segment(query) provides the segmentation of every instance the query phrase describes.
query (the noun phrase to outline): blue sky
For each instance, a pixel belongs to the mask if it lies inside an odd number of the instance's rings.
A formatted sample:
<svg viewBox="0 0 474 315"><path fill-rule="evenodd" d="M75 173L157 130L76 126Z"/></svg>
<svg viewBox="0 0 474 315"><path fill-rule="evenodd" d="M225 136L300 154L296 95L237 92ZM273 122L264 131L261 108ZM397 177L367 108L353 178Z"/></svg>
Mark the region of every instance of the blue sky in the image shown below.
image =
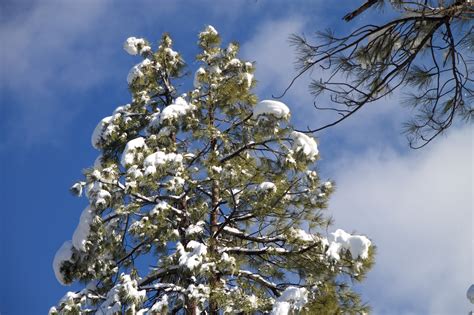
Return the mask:
<svg viewBox="0 0 474 315"><path fill-rule="evenodd" d="M215 25L225 41L240 41L242 56L256 62L258 86L255 91L263 100L281 92L293 74L293 51L286 40L291 33L310 33L330 26L341 32L356 26L343 23L340 19L356 2L348 0L333 3L325 1L129 1L46 1L32 2L24 1L2 1L0 9L1 66L0 141L0 191L2 214L0 230L0 267L2 274L0 289L0 314L43 314L68 291L76 287L63 287L56 281L51 265L55 252L65 240L70 239L86 201L69 195L68 189L73 182L81 178L81 170L91 165L98 153L90 144L90 136L97 122L118 106L129 102L126 79L127 71L138 61L122 51L122 43L129 36L145 37L155 43L163 32L169 32L175 40L175 48L182 53L192 72L196 67L194 60L197 33L207 24ZM410 112L399 105L400 94L392 97L378 102L344 124L318 135L322 157L319 167L324 177L336 180L337 190L331 202L330 213L336 220L335 227L367 234L378 247L377 263L365 282L358 286L364 297L374 308L374 314L466 314L470 308L464 293L474 280L473 259L473 135L471 126L457 126L424 150L411 151L400 131L401 124ZM319 125L325 118L323 113L314 111L306 85L308 78L304 78L283 98L292 110L292 124L301 127ZM377 14L365 14L357 23L379 19Z"/></svg>

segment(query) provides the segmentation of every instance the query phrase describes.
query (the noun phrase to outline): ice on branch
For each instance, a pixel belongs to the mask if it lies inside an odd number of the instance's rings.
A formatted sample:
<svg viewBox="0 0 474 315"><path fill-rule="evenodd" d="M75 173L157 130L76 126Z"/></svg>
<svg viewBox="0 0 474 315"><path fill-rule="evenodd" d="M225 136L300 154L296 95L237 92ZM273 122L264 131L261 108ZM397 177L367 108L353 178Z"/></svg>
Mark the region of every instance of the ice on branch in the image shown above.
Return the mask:
<svg viewBox="0 0 474 315"><path fill-rule="evenodd" d="M90 225L91 225L95 215L90 207L86 207L81 214L79 223L75 230L73 234L72 243L74 247L78 250L82 251L86 251L86 247L87 239L89 235L90 231Z"/></svg>
<svg viewBox="0 0 474 315"><path fill-rule="evenodd" d="M290 314L290 311L298 311L302 309L308 301L308 290L305 288L301 288L292 286L288 286L282 293L281 296L277 298L273 306L272 310L271 315L286 315Z"/></svg>
<svg viewBox="0 0 474 315"><path fill-rule="evenodd" d="M132 140L127 143L121 157L121 164L124 168L125 167L135 164L133 163L137 160L143 159L143 156L142 152L140 157L138 156L139 152L144 150L147 148L144 137L139 137Z"/></svg>
<svg viewBox="0 0 474 315"><path fill-rule="evenodd" d="M123 47L125 51L131 55L137 55L138 53L142 54L150 51L151 47L147 45L146 41L142 38L129 37L124 43Z"/></svg>
<svg viewBox="0 0 474 315"><path fill-rule="evenodd" d="M60 283L64 285L67 284L67 283L61 270L62 267L64 262L71 261L73 254L73 246L71 241L67 241L63 243L63 244L56 253L54 257L53 264L53 268L56 278Z"/></svg>
<svg viewBox="0 0 474 315"><path fill-rule="evenodd" d="M331 232L332 237L328 248L326 254L335 260L339 260L340 258L341 251L345 250L349 250L353 259L361 258L362 259L367 259L369 254L369 249L371 245L371 241L367 237L359 235L352 235L348 233L341 229L339 229L332 233Z"/></svg>
<svg viewBox="0 0 474 315"><path fill-rule="evenodd" d="M290 112L289 108L283 103L278 101L270 100L263 100L256 105L253 111L253 118L255 119L261 116L272 116L279 119L285 119L289 118Z"/></svg>
<svg viewBox="0 0 474 315"><path fill-rule="evenodd" d="M312 161L316 159L316 158L319 153L316 141L312 138L303 133L295 131L293 131L290 135L293 140L293 149L296 153L300 152L304 155L310 160Z"/></svg>
<svg viewBox="0 0 474 315"><path fill-rule="evenodd" d="M207 253L207 246L194 240L190 240L186 246L186 250L180 242L178 242L177 247L177 251L179 254L179 265L187 268L191 271L203 263L205 256Z"/></svg>

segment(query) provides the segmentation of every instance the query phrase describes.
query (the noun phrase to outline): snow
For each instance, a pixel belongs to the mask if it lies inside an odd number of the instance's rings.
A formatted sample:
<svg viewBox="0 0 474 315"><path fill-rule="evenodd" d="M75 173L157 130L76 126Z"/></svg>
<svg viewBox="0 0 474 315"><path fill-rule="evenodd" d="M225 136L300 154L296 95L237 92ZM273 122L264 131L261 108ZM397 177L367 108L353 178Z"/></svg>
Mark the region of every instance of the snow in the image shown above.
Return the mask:
<svg viewBox="0 0 474 315"><path fill-rule="evenodd" d="M205 75L206 72L204 68L202 67L200 67L195 73L193 84L194 88L197 88L201 87L201 83L200 78L201 76Z"/></svg>
<svg viewBox="0 0 474 315"><path fill-rule="evenodd" d="M86 207L81 214L79 223L74 232L72 240L73 245L77 250L86 251L86 244L90 231L90 226L92 222L94 217L94 213L90 207Z"/></svg>
<svg viewBox="0 0 474 315"><path fill-rule="evenodd" d="M121 279L123 290L126 293L127 297L135 301L139 301L144 299L146 296L146 291L144 290L139 291L137 281L131 279L130 275L126 274L121 274Z"/></svg>
<svg viewBox="0 0 474 315"><path fill-rule="evenodd" d="M222 167L218 166L212 166L211 169L213 171L216 173L221 173L223 169Z"/></svg>
<svg viewBox="0 0 474 315"><path fill-rule="evenodd" d="M218 75L222 73L222 71L218 65L213 65L215 66L210 67L210 73L216 74Z"/></svg>
<svg viewBox="0 0 474 315"><path fill-rule="evenodd" d="M242 76L241 83L245 83L245 84L248 89L250 89L252 84L253 78L254 77L253 74L246 72L242 74Z"/></svg>
<svg viewBox="0 0 474 315"><path fill-rule="evenodd" d="M185 99L181 97L178 97L174 102L174 103L169 105L163 109L163 110L159 116L159 120L161 124L162 123L166 120L178 119L178 118L187 114L195 108L195 106L188 103L187 103Z"/></svg>
<svg viewBox="0 0 474 315"><path fill-rule="evenodd" d="M168 163L170 163L176 166L180 165L183 161L183 157L181 154L171 153L166 153L162 151L158 151L146 157L144 161L145 175L154 174L158 168Z"/></svg>
<svg viewBox="0 0 474 315"><path fill-rule="evenodd" d="M173 103L165 107L162 112L158 114L154 114L149 124L149 128L152 127L156 128L160 126L164 122L168 120L176 120L181 117L186 115L192 111L196 108L194 105L187 103L183 97L177 97Z"/></svg>
<svg viewBox="0 0 474 315"><path fill-rule="evenodd" d="M60 270L62 266L63 263L67 261L71 261L73 253L73 247L72 243L69 239L68 241L64 242L60 248L59 248L54 257L53 264L53 268L56 278L61 284L65 285L67 284L61 271Z"/></svg>
<svg viewBox="0 0 474 315"><path fill-rule="evenodd" d="M221 261L222 261L229 264L234 265L236 261L235 258L226 253L223 253L221 256Z"/></svg>
<svg viewBox="0 0 474 315"><path fill-rule="evenodd" d="M96 193L95 198L94 207L97 209L104 209L107 207L108 203L108 202L111 198L111 196L109 192L105 190L101 189Z"/></svg>
<svg viewBox="0 0 474 315"><path fill-rule="evenodd" d="M278 101L270 100L263 100L256 105L253 111L253 118L255 119L262 115L267 116L271 116L275 117L279 119L284 118L288 118L290 114L289 108L283 103Z"/></svg>
<svg viewBox="0 0 474 315"><path fill-rule="evenodd" d="M186 236L195 235L193 234L198 234L202 233L204 229L203 227L205 224L205 222L203 221L198 221L196 224L192 225L189 226L185 231Z"/></svg>
<svg viewBox="0 0 474 315"><path fill-rule="evenodd" d="M262 182L258 187L257 189L260 191L268 192L269 191L276 192L276 185L274 183L270 182Z"/></svg>
<svg viewBox="0 0 474 315"><path fill-rule="evenodd" d="M99 309L101 313L97 312L96 314L102 314L111 315L119 313L122 313L122 303L121 298L127 301L130 309L135 309L135 304L140 303L145 300L146 296L146 291L144 290L139 291L137 281L131 279L130 275L122 273L120 276L120 283L116 284L107 294L106 299L100 306Z"/></svg>
<svg viewBox="0 0 474 315"><path fill-rule="evenodd" d="M237 67L238 67L242 66L242 62L238 59L236 58L231 59L228 63L228 66Z"/></svg>
<svg viewBox="0 0 474 315"><path fill-rule="evenodd" d="M258 306L258 297L253 294L249 296L248 295L247 299L250 304L250 306L254 309L256 309Z"/></svg>
<svg viewBox="0 0 474 315"><path fill-rule="evenodd" d="M341 250L349 250L353 259L359 258L364 259L368 258L368 252L371 245L371 241L367 237L358 235L352 235L348 233L341 229L339 229L332 233L332 242L330 242L329 247L326 254L336 260L340 260L340 254Z"/></svg>
<svg viewBox="0 0 474 315"><path fill-rule="evenodd" d="M150 211L150 215L158 215L160 212L170 208L170 205L165 201L161 201Z"/></svg>
<svg viewBox="0 0 474 315"><path fill-rule="evenodd" d="M325 189L331 189L333 186L331 182L329 181L328 181L324 183L323 186Z"/></svg>
<svg viewBox="0 0 474 315"><path fill-rule="evenodd" d="M222 229L230 233L235 234L243 234L243 232L236 228L231 227L227 226L226 226Z"/></svg>
<svg viewBox="0 0 474 315"><path fill-rule="evenodd" d="M124 43L123 47L125 51L131 55L137 55L138 53L142 53L150 51L151 48L147 45L146 44L145 40L142 38L129 37Z"/></svg>
<svg viewBox="0 0 474 315"><path fill-rule="evenodd" d="M168 307L168 297L167 295L163 295L161 299L153 304L153 305L150 310L150 311L153 314L157 313L160 314ZM153 313L154 312L156 313Z"/></svg>
<svg viewBox="0 0 474 315"><path fill-rule="evenodd" d="M297 132L298 131L294 131L292 132L291 132L290 136L293 140L293 150L295 150L295 152L302 152L308 159L313 160L316 158L319 153L316 141L312 138L303 133Z"/></svg>
<svg viewBox="0 0 474 315"><path fill-rule="evenodd" d="M148 66L151 64L151 60L147 58L145 58L142 62L137 64L133 67L132 67L127 76L127 81L130 86L135 80L144 76L143 70Z"/></svg>
<svg viewBox="0 0 474 315"><path fill-rule="evenodd" d="M315 241L315 236L311 234L310 234L303 230L298 228L290 228L290 232L293 238L300 240L304 242L311 242Z"/></svg>
<svg viewBox="0 0 474 315"><path fill-rule="evenodd" d="M180 256L179 261L179 266L184 266L191 270L202 264L204 256L207 254L207 246L203 244L193 240L192 240L187 243L186 249L191 251L186 251L183 245L179 241L177 244L177 250Z"/></svg>
<svg viewBox="0 0 474 315"><path fill-rule="evenodd" d="M218 35L218 33L216 29L211 25L208 25L205 29L204 31L199 34L199 38L202 38L203 36L214 35L214 36Z"/></svg>
<svg viewBox="0 0 474 315"><path fill-rule="evenodd" d="M276 302L273 306L272 310L270 314L271 315L285 315L289 314L290 310L290 303L286 302Z"/></svg>
<svg viewBox="0 0 474 315"><path fill-rule="evenodd" d="M100 149L100 143L106 130L112 119L112 115L107 117L103 118L99 123L94 130L91 138L91 142L92 146L96 149Z"/></svg>
<svg viewBox="0 0 474 315"><path fill-rule="evenodd" d="M175 51L169 47L168 47L164 49L164 52L173 59L177 57L178 56L178 52Z"/></svg>
<svg viewBox="0 0 474 315"><path fill-rule="evenodd" d="M127 171L127 176L132 179L138 179L142 177L143 176L143 172L141 171L137 165L132 165Z"/></svg>
<svg viewBox="0 0 474 315"><path fill-rule="evenodd" d="M76 182L70 189L70 191L76 196L80 197L82 195L84 182Z"/></svg>
<svg viewBox="0 0 474 315"><path fill-rule="evenodd" d="M135 157L136 153L139 149L143 149L147 148L144 137L139 137L129 141L126 145L121 158L121 165L124 167L128 166L133 164Z"/></svg>
<svg viewBox="0 0 474 315"><path fill-rule="evenodd" d="M272 309L271 315L288 315L291 309L296 310L301 310L308 301L308 290L305 288L301 288L292 286L288 286L282 293L281 296L277 298L275 303Z"/></svg>
<svg viewBox="0 0 474 315"><path fill-rule="evenodd" d="M93 195L98 193L102 188L102 183L101 183L97 181L93 181L95 182L90 182L86 184L85 188L85 193L87 197L87 198L91 199ZM95 176L96 178L100 178L100 172L98 172L97 170L93 172L93 175L97 171L99 176Z"/></svg>

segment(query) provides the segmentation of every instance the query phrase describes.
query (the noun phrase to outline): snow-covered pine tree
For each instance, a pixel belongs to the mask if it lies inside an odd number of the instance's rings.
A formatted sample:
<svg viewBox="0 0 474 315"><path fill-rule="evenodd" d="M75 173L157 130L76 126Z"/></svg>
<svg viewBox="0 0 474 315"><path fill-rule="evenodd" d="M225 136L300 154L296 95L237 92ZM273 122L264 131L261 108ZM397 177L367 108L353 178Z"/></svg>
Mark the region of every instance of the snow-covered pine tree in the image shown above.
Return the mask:
<svg viewBox="0 0 474 315"><path fill-rule="evenodd" d="M254 64L237 59L238 45L233 43L221 49L219 35L211 25L198 35L201 52L197 58L201 65L194 76L194 90L180 95L174 85L183 78L184 64L180 54L173 50L171 37L164 35L157 50L153 51L146 40L132 37L125 42L124 49L132 55L140 55L144 59L132 68L127 78L132 96L132 103L117 108L111 116L103 119L92 134L92 145L101 152L93 167L85 171L85 180L75 184L71 189L80 196L84 190L89 202L70 241L65 242L56 254L53 265L58 281L65 285L79 279L86 287L78 292L68 292L50 314L223 314L364 313L367 308L349 286L348 281L362 279L372 263L373 250L368 238L338 230L326 237L324 232L330 222L321 214L334 187L330 181L321 182L314 165L319 155L316 140L293 130L289 124L290 110L284 103L268 100L259 102L252 92Z"/></svg>

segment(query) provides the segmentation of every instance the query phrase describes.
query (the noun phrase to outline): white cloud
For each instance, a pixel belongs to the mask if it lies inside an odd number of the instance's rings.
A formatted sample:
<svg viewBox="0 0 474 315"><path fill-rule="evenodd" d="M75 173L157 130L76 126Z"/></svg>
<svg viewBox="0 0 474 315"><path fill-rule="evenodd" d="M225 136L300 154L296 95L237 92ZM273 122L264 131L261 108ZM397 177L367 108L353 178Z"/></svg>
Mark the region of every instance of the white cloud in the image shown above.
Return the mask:
<svg viewBox="0 0 474 315"><path fill-rule="evenodd" d="M283 90L288 84L295 73L293 61L295 58L294 50L289 44L288 39L291 34L296 33L302 33L305 21L300 17L296 16L287 19L274 21L270 20L266 21L260 25L258 30L250 40L242 45L242 53L245 58L256 62L256 78L259 82L258 87L259 92L270 88L273 90Z"/></svg>
<svg viewBox="0 0 474 315"><path fill-rule="evenodd" d="M7 121L7 141L28 144L38 142L54 142L54 137L74 116L79 109L68 104L73 98L72 94L65 99L59 97L60 93L66 90L76 93L92 87L103 80L108 75L106 71L101 71L97 62L98 52L94 47L103 47L98 37L90 34L96 32L101 16L106 13L106 1L86 1L78 3L60 2L38 2L26 8L23 12L4 19L0 25L0 37L5 46L2 50L2 66L0 70L3 86L11 97L14 104L9 111L12 116ZM102 49L100 53L106 52Z"/></svg>
<svg viewBox="0 0 474 315"><path fill-rule="evenodd" d="M465 295L468 286L474 282L473 263L473 178L473 155L472 128L466 127L459 130L451 130L446 138L440 139L422 151L411 151L404 155L391 152L370 152L363 155L349 155L330 165L338 187L331 201L330 209L335 218L336 226L365 233L374 241L378 248L375 267L362 287L363 292L375 309L375 314L466 314L470 307Z"/></svg>

